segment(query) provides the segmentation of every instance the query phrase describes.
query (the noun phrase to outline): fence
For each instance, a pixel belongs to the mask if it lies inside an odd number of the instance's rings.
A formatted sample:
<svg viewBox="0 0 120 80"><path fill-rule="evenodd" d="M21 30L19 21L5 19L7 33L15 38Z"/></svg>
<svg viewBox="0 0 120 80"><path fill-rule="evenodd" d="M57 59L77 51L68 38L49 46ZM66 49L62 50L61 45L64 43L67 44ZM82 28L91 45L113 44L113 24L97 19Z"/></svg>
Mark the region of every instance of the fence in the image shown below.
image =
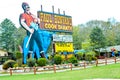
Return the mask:
<svg viewBox="0 0 120 80"><path fill-rule="evenodd" d="M63 70L61 71L66 70L81 69L85 69L87 67L96 65L96 67L101 64L106 64L104 65L116 63L120 61L120 58L112 57L114 58L111 58L99 59L90 64L88 64L90 63L86 61L74 64L69 63L69 64L56 65L54 64L53 66L49 66L37 67L32 67L28 68L30 67L26 68L10 68L9 70L11 77L14 72L15 74L17 70L18 72L16 73L20 73L19 69L20 70L23 70L20 72L24 73L28 72L32 72L35 76L37 72L48 71L53 71L55 73L58 71Z"/></svg>
<svg viewBox="0 0 120 80"><path fill-rule="evenodd" d="M100 65L98 64L103 64L108 65L106 64L116 63L120 61L120 58L113 57L111 58L100 59L96 60L96 66Z"/></svg>

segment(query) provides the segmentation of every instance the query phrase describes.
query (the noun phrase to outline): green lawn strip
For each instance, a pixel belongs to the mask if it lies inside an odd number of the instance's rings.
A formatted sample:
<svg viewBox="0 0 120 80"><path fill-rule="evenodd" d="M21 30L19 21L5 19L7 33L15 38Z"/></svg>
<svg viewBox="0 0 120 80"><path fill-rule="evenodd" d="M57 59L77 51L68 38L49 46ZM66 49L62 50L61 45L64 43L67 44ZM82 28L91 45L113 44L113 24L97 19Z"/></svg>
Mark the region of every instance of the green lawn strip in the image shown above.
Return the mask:
<svg viewBox="0 0 120 80"><path fill-rule="evenodd" d="M95 67L89 68L78 70L69 71L61 72L54 73L50 73L36 74L37 75L31 74L17 75L13 74L13 76L0 76L0 80L79 80L88 79L101 78L105 78L103 79L107 78L116 79L120 79L120 64L110 64L108 65Z"/></svg>

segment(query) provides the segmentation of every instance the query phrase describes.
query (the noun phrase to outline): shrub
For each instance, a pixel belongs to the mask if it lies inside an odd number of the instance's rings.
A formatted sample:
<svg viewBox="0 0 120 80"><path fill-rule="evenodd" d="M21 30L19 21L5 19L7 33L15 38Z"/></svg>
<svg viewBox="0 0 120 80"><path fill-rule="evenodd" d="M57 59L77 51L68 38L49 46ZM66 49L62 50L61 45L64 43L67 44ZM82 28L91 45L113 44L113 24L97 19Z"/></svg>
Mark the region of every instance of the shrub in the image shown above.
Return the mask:
<svg viewBox="0 0 120 80"><path fill-rule="evenodd" d="M7 70L9 68L7 64L5 63L4 63L2 68L5 70Z"/></svg>
<svg viewBox="0 0 120 80"><path fill-rule="evenodd" d="M69 59L75 55L72 54L67 54L67 59Z"/></svg>
<svg viewBox="0 0 120 80"><path fill-rule="evenodd" d="M22 53L18 51L16 53L16 58L18 59L22 58Z"/></svg>
<svg viewBox="0 0 120 80"><path fill-rule="evenodd" d="M25 64L20 65L24 68L28 65Z"/></svg>
<svg viewBox="0 0 120 80"><path fill-rule="evenodd" d="M65 60L66 59L64 54L62 54L61 57L64 62Z"/></svg>
<svg viewBox="0 0 120 80"><path fill-rule="evenodd" d="M62 63L62 57L59 55L55 55L54 58L54 64L56 64L57 65Z"/></svg>
<svg viewBox="0 0 120 80"><path fill-rule="evenodd" d="M17 62L19 67L21 67L23 62L22 63L22 59L23 58L17 60Z"/></svg>
<svg viewBox="0 0 120 80"><path fill-rule="evenodd" d="M93 60L97 60L97 57L93 56L92 59Z"/></svg>
<svg viewBox="0 0 120 80"><path fill-rule="evenodd" d="M6 70L11 67L12 68L15 66L13 65L17 63L13 60L10 60L6 61L3 65L3 69Z"/></svg>
<svg viewBox="0 0 120 80"><path fill-rule="evenodd" d="M84 59L83 58L83 54L85 53L78 52L77 54L77 58L80 60Z"/></svg>
<svg viewBox="0 0 120 80"><path fill-rule="evenodd" d="M73 64L79 63L78 62L78 61L76 57L74 56L72 57L68 60L68 61Z"/></svg>
<svg viewBox="0 0 120 80"><path fill-rule="evenodd" d="M38 67L39 66L45 66L47 62L48 61L44 58L41 58L37 60Z"/></svg>
<svg viewBox="0 0 120 80"><path fill-rule="evenodd" d="M27 64L30 68L31 67L35 66L36 60L31 58L29 58L27 62Z"/></svg>
<svg viewBox="0 0 120 80"><path fill-rule="evenodd" d="M53 55L49 55L48 59L51 60L53 59Z"/></svg>
<svg viewBox="0 0 120 80"><path fill-rule="evenodd" d="M18 66L17 62L15 65L14 63L14 68L17 68Z"/></svg>
<svg viewBox="0 0 120 80"><path fill-rule="evenodd" d="M92 61L93 55L94 57L96 53L94 51L90 51L88 52L87 52L85 56L85 60L86 60L90 62Z"/></svg>
<svg viewBox="0 0 120 80"><path fill-rule="evenodd" d="M89 61L90 63L92 60L92 55L90 54L86 54L85 56L85 60Z"/></svg>

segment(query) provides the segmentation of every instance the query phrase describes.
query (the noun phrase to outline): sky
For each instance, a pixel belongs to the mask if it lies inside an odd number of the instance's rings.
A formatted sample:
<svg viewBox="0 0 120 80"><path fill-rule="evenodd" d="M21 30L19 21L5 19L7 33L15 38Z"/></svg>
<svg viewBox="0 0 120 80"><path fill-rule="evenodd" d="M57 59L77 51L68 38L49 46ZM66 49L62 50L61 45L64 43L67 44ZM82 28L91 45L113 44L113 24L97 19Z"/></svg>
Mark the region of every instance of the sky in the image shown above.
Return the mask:
<svg viewBox="0 0 120 80"><path fill-rule="evenodd" d="M24 12L23 11L21 6L22 2L27 2L30 6L31 10L30 8L31 13L32 13L37 16L37 11L39 11L41 10L40 6L42 5L43 7L43 11L52 12L52 6L54 6L55 13L58 13L58 7L60 10L60 12L62 15L64 10L65 12L65 14L71 16L72 16L72 20L73 26L75 26L79 24L84 24L89 21L92 20L100 20L107 21L109 17L110 18L112 18L114 17L119 23L120 19L120 0L1 0L0 5L0 23L6 18L10 19L15 25L17 27L21 26L19 24L19 15Z"/></svg>

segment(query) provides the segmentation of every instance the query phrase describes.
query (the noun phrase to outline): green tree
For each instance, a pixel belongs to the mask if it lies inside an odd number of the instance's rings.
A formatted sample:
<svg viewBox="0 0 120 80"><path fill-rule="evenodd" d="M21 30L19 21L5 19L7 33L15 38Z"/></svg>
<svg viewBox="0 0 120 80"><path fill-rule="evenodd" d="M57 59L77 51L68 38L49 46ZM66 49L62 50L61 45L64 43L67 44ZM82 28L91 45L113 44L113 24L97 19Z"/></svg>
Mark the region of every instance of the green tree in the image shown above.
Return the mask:
<svg viewBox="0 0 120 80"><path fill-rule="evenodd" d="M84 49L88 51L91 50L91 45L89 41L87 42L82 42L82 49Z"/></svg>
<svg viewBox="0 0 120 80"><path fill-rule="evenodd" d="M89 21L85 24L81 24L80 27L79 35L81 42L89 42L90 40L90 34L93 28L95 28L97 26L101 28L102 28L103 25L104 27L103 23L104 25L104 21L94 20L90 20L92 21Z"/></svg>
<svg viewBox="0 0 120 80"><path fill-rule="evenodd" d="M118 22L117 21L114 27L115 27L114 31L115 29L114 34L115 32L115 43L116 45L120 45L120 23Z"/></svg>
<svg viewBox="0 0 120 80"><path fill-rule="evenodd" d="M80 42L87 42L90 38L90 36L92 29L96 27L96 26L100 28L102 31L106 39L106 45L109 46L119 45L120 43L119 39L120 41L120 34L119 36L120 30L120 23L118 22L113 18L108 18L108 21L94 20L88 21L88 22L84 24L80 24L79 27L80 25L79 37L81 38L78 38L82 41Z"/></svg>
<svg viewBox="0 0 120 80"><path fill-rule="evenodd" d="M115 40L116 45L120 45L120 32L116 35Z"/></svg>
<svg viewBox="0 0 120 80"><path fill-rule="evenodd" d="M111 20L109 18L108 21L104 23L103 32L106 38L106 43L107 41L106 45L108 46L112 46L116 44L115 42L116 32L117 32L115 28L116 28L115 24L115 22L113 26L113 22L109 21Z"/></svg>
<svg viewBox="0 0 120 80"><path fill-rule="evenodd" d="M106 36L104 36L102 31L99 27L95 27L95 29L94 27L90 35L91 42L94 49L104 48L106 45L104 44L106 44L105 40L106 42L105 37Z"/></svg>
<svg viewBox="0 0 120 80"><path fill-rule="evenodd" d="M74 48L76 49L80 49L81 47L81 42L79 34L79 30L80 30L79 26L74 26L73 29L73 40Z"/></svg>
<svg viewBox="0 0 120 80"><path fill-rule="evenodd" d="M6 18L0 25L0 31L1 29L0 33L1 31L0 35L1 33L0 38L0 47L5 50L8 51L12 52L13 51L15 50L15 43L14 45L15 41L14 35L17 28L15 26L12 22L12 21Z"/></svg>
<svg viewBox="0 0 120 80"><path fill-rule="evenodd" d="M16 33L15 36L15 41L16 51L20 51L19 50L18 46L22 46L23 41L25 36L26 36L26 31L21 27L20 27L14 32Z"/></svg>

